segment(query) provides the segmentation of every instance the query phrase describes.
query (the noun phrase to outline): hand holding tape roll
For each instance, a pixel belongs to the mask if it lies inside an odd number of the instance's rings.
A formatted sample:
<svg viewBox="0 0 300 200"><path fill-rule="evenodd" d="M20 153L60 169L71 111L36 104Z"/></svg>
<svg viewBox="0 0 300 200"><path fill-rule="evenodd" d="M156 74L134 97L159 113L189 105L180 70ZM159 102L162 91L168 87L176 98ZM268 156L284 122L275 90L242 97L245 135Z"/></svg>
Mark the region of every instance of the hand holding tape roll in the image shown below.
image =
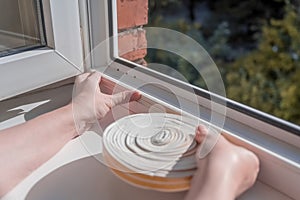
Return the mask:
<svg viewBox="0 0 300 200"><path fill-rule="evenodd" d="M189 189L190 181L197 168L195 157L198 144L194 139L195 125L189 118L178 115L162 113L149 113L147 114L138 114L125 117L111 124L105 131L103 135L104 156L106 163L117 176L129 183L139 187L163 191L181 191Z"/></svg>

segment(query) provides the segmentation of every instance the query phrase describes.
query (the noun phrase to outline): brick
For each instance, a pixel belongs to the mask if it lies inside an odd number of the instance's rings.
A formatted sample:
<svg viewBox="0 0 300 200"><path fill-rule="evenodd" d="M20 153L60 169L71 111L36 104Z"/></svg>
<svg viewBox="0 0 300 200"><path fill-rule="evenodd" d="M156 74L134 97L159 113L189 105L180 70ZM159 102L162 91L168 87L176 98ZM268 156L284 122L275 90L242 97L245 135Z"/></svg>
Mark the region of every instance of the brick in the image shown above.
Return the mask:
<svg viewBox="0 0 300 200"><path fill-rule="evenodd" d="M123 58L131 61L134 61L138 59L143 58L147 55L147 51L144 49L139 49L141 50L136 50L123 55L124 56L120 56Z"/></svg>
<svg viewBox="0 0 300 200"><path fill-rule="evenodd" d="M133 61L140 59L145 57L147 53L147 48L146 31L142 29L133 29L131 30L119 33L118 43L119 47L119 56L126 59Z"/></svg>
<svg viewBox="0 0 300 200"><path fill-rule="evenodd" d="M118 28L119 30L126 29L133 27L144 25L148 23L148 0L118 0L117 3L118 23Z"/></svg>

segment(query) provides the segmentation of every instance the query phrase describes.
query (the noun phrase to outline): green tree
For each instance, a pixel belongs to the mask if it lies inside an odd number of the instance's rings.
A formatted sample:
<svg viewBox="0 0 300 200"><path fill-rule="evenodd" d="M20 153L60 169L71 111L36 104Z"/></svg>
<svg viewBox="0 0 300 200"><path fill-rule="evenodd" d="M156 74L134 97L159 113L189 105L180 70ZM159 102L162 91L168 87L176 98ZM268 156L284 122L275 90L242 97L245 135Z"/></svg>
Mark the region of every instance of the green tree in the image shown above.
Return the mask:
<svg viewBox="0 0 300 200"><path fill-rule="evenodd" d="M258 109L295 123L300 124L300 36L300 20L299 13L291 4L285 7L285 15L283 19L279 20L270 20L269 24L264 25L262 29L262 36L258 45L258 49L241 58L236 60L233 65L228 68L226 79L227 91L228 97L251 106Z"/></svg>

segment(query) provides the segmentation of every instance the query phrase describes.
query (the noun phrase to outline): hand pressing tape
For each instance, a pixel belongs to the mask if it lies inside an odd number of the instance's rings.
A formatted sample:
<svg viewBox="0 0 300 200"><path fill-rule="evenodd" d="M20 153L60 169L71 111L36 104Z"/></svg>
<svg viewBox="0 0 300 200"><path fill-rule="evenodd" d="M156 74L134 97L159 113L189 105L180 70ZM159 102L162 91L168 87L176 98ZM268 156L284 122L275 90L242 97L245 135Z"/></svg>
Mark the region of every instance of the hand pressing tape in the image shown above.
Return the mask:
<svg viewBox="0 0 300 200"><path fill-rule="evenodd" d="M195 129L195 122L189 118L178 115L163 113L149 113L143 114L130 115L114 122L104 131L103 138L103 153L106 163L116 175L125 181L136 186L144 188L168 192L183 191L189 189L191 179L197 168L195 157L198 144L194 139Z"/></svg>

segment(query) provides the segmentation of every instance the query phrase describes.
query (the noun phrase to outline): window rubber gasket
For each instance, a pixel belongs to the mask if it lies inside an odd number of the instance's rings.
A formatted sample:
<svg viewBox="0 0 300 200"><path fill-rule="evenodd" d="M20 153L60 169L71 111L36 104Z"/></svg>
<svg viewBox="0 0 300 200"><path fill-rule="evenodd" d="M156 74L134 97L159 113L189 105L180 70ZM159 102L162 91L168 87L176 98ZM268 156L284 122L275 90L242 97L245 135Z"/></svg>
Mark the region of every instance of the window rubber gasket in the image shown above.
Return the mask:
<svg viewBox="0 0 300 200"><path fill-rule="evenodd" d="M123 60L118 58L115 58L114 62L124 65L130 68L133 68L138 71L154 77L165 81L170 84L174 85L182 89L193 90L195 94L210 100L210 96L213 95L215 100L217 100L216 103L219 102L234 110L247 115L256 119L258 119L271 125L279 128L289 132L290 133L295 135L300 136L300 127L292 123L263 112L258 110L226 98L211 94L205 90L192 85L184 84L180 82L161 75L158 73L153 73L152 71L148 70L144 67L139 67Z"/></svg>

